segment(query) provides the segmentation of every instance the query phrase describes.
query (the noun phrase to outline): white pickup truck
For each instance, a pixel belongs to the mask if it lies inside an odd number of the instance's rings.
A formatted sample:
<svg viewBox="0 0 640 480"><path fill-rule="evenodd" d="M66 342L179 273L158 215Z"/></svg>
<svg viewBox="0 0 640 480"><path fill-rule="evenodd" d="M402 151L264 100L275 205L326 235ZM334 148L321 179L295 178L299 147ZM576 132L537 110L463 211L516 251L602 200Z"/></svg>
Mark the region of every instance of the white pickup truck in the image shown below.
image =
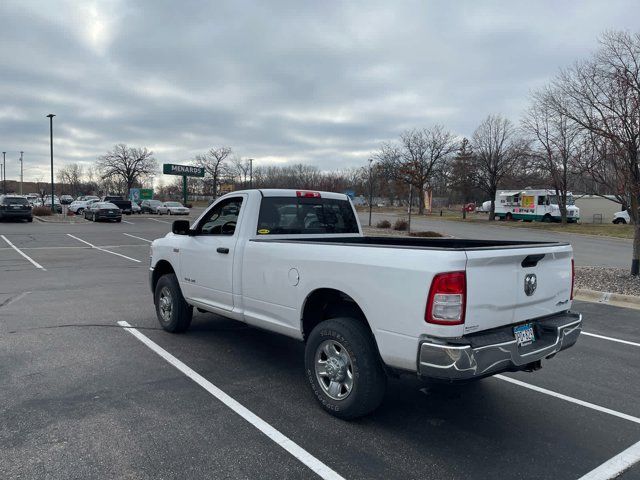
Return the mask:
<svg viewBox="0 0 640 480"><path fill-rule="evenodd" d="M316 397L324 409L341 418L353 418L372 412L383 400L387 376L406 372L428 379L451 381L476 379L502 372L539 369L542 361L575 344L581 330L581 315L570 312L573 293L573 258L570 244L403 237L364 237L350 199L343 194L289 190L249 190L230 193L218 199L191 226L187 220L174 221L171 232L151 245L150 281L160 325L169 332L185 332L190 324L194 307L305 341L305 373Z"/></svg>

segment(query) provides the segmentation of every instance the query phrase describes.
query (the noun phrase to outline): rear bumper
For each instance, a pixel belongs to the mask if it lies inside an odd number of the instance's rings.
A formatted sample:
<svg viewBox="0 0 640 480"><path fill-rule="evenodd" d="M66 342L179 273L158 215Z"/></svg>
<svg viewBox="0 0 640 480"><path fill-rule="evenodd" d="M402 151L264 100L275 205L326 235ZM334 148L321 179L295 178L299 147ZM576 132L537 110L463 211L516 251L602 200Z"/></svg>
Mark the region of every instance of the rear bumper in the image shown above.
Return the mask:
<svg viewBox="0 0 640 480"><path fill-rule="evenodd" d="M25 211L27 210L4 210L0 212L0 218L5 219L27 219L32 217L32 214L31 210Z"/></svg>
<svg viewBox="0 0 640 480"><path fill-rule="evenodd" d="M580 314L568 312L528 322L533 324L536 331L536 341L527 347L519 347L512 333L512 326L460 339L460 343L445 343L439 340L426 338L421 340L418 357L418 372L420 376L452 381L478 378L504 371L525 369L529 365L552 356L576 343L582 329L582 318Z"/></svg>

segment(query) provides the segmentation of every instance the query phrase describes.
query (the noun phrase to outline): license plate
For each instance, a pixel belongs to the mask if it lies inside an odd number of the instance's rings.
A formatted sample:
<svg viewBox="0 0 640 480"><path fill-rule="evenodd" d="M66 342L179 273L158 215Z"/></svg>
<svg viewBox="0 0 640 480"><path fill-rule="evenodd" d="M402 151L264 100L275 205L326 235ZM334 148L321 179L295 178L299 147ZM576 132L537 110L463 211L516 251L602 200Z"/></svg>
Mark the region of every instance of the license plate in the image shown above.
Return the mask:
<svg viewBox="0 0 640 480"><path fill-rule="evenodd" d="M535 341L535 337L534 330L532 324L519 325L521 326L514 327L514 334L517 341L518 346L526 346L531 344Z"/></svg>

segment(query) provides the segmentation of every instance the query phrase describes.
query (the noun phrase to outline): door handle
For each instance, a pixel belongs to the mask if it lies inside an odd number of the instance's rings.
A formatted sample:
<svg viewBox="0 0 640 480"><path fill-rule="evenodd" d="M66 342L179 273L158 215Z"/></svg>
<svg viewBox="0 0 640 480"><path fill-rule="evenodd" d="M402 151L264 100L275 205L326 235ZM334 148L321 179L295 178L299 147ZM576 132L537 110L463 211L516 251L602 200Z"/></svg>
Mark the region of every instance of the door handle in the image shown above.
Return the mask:
<svg viewBox="0 0 640 480"><path fill-rule="evenodd" d="M219 253L224 254L228 254L229 252L229 248L219 247L218 247L216 251Z"/></svg>

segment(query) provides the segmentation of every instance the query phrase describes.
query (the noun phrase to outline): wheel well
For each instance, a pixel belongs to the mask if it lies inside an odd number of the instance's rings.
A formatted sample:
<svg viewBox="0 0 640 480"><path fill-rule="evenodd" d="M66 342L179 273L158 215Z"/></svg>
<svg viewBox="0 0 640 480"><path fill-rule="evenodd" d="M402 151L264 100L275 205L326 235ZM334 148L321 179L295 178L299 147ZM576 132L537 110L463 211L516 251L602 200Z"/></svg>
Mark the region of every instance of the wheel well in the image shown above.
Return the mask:
<svg viewBox="0 0 640 480"><path fill-rule="evenodd" d="M162 276L168 274L175 272L172 266L167 260L161 260L157 262L153 272L152 279L152 283L151 288L154 293L157 283Z"/></svg>
<svg viewBox="0 0 640 480"><path fill-rule="evenodd" d="M332 289L318 289L309 294L304 304L302 315L302 331L304 339L306 340L314 327L324 320L345 316L351 317L360 321L371 331L371 328L363 312L356 302L348 295L338 290Z"/></svg>

